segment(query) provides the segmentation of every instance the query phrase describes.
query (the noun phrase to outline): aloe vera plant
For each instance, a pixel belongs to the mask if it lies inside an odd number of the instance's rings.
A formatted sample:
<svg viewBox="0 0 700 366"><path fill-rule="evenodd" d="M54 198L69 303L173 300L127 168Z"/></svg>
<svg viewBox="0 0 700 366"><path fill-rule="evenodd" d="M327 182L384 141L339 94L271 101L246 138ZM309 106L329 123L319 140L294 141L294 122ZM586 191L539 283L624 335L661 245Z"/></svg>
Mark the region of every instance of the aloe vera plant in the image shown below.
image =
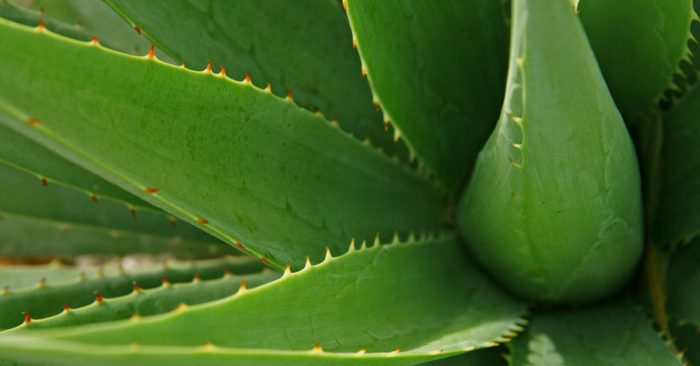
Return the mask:
<svg viewBox="0 0 700 366"><path fill-rule="evenodd" d="M700 365L699 237L698 148L700 97L691 45L696 17L692 0L451 0L437 1L399 0L197 1L175 0L0 0L0 364L17 365L515 365Z"/></svg>

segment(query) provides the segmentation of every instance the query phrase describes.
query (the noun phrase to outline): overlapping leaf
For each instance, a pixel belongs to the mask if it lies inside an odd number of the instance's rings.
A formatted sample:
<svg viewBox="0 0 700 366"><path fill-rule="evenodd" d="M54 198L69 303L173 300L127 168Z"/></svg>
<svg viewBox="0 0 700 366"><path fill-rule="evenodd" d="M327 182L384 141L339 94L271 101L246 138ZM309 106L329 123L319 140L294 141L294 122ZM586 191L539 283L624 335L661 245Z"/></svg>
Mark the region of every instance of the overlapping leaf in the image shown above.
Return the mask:
<svg viewBox="0 0 700 366"><path fill-rule="evenodd" d="M351 250L346 254L293 273L287 273L279 280L216 302L186 308L164 315L119 322L104 323L72 329L36 330L29 335L10 332L0 337L1 359L5 361L28 359L59 363L86 364L97 361L106 365L127 361L134 364L156 363L167 357L176 364L210 362L218 364L227 360L230 364L267 365L350 364L409 365L492 345L515 328L524 306L501 292L467 261L460 245L452 238L446 237Z"/></svg>
<svg viewBox="0 0 700 366"><path fill-rule="evenodd" d="M654 108L666 89L673 87L674 75L680 73L680 65L682 60L690 61L690 53L687 42L691 40L691 24L697 17L693 9L693 0L660 1L652 0L579 0L577 9L610 90L622 114L629 121Z"/></svg>
<svg viewBox="0 0 700 366"><path fill-rule="evenodd" d="M386 120L392 122L412 150L431 172L449 189L455 188L467 177L475 158L496 122L503 95L507 65L507 30L502 2L489 0L470 1L454 0L445 1L349 0L347 10L362 61L377 102L381 106Z"/></svg>
<svg viewBox="0 0 700 366"><path fill-rule="evenodd" d="M0 41L7 46L0 49L0 66L15 71L0 75L0 109L26 123L7 124L14 129L173 214L193 223L233 245L244 248L276 266L290 263L299 267L307 254L319 259L325 246L337 249L346 245L351 238L370 239L378 233L385 237L396 231L440 229L442 216L440 200L428 184L415 173L352 138L317 115L300 109L288 100L276 97L243 82L236 82L206 71L199 73L161 63L153 59L125 55L5 21L0 21Z"/></svg>
<svg viewBox="0 0 700 366"><path fill-rule="evenodd" d="M557 313L534 315L526 331L515 339L511 346L511 366L563 366L617 365L682 366L681 361L655 331L649 319L638 306L626 301L622 301L589 309L582 309Z"/></svg>
<svg viewBox="0 0 700 366"><path fill-rule="evenodd" d="M259 1L251 0L194 2L182 0L162 0L145 2L137 0L108 0L110 5L172 57L194 69L203 69L210 59L215 70L223 65L230 76L242 80L247 72L256 86L263 87L270 82L273 94L284 96L290 90L299 105L313 111L317 109L330 118L336 118L340 126L362 140L367 138L390 154L406 155L405 145L391 142L391 131L385 131L380 114L375 110L368 85L362 77L359 59L351 46L351 35L347 21L339 2L335 0Z"/></svg>

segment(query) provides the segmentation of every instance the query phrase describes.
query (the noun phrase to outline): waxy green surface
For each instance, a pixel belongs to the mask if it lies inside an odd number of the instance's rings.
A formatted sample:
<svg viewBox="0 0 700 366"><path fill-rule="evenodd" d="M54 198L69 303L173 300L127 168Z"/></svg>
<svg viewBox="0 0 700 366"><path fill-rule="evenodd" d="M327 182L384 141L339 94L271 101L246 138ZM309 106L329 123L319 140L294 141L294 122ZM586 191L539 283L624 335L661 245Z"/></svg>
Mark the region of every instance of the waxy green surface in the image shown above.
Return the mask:
<svg viewBox="0 0 700 366"><path fill-rule="evenodd" d="M34 318L42 318L57 314L63 310L64 304L74 307L86 306L96 300L96 292L105 297L114 297L130 293L135 281L141 288L151 288L161 285L164 277L171 282L180 282L191 281L194 276L198 274L200 278L205 279L221 277L226 270L236 273L246 273L257 272L261 267L254 259L241 257L199 261L195 262L167 262L147 270L133 271L124 271L115 266L103 271L99 271L91 277L86 276L76 276L73 280L54 283L50 277L30 288L26 287L18 289L3 289L0 293L0 329L7 329L21 324L24 319L23 313L27 312Z"/></svg>
<svg viewBox="0 0 700 366"><path fill-rule="evenodd" d="M224 65L228 76L241 81L248 72L254 85L263 88L270 82L273 94L284 97L291 90L296 104L311 111L319 110L329 119L336 119L341 128L351 133L359 140L369 139L373 145L379 146L391 155L406 156L406 146L392 142L393 131L385 129L381 115L373 106L371 93L366 80L362 77L360 62L356 52L352 47L352 37L347 19L338 0L263 1L249 0L225 1L207 0L194 2L183 0L158 0L145 2L138 0L108 0L107 2L130 23L140 28L143 34L174 59L185 64L191 69L202 70L210 60L215 71Z"/></svg>
<svg viewBox="0 0 700 366"><path fill-rule="evenodd" d="M385 120L392 123L413 152L447 189L454 189L467 178L476 157L498 117L499 106L502 100L507 66L507 29L502 1L483 0L473 1L451 0L444 1L360 0L348 0L347 11L362 61L375 97L383 112Z"/></svg>
<svg viewBox="0 0 700 366"><path fill-rule="evenodd" d="M611 93L625 120L631 122L634 118L652 110L663 96L664 91L675 88L674 79L682 73L680 67L681 61L690 61L689 41L693 42L691 32L691 23L698 18L693 9L693 0L676 0L670 1L648 0L579 0L577 8L580 18Z"/></svg>
<svg viewBox="0 0 700 366"><path fill-rule="evenodd" d="M324 246L336 250L346 247L351 238L372 239L377 233L386 238L396 231L435 231L442 227L441 201L429 184L414 172L346 134L319 116L299 108L291 102L242 82L238 82L207 72L195 72L165 64L149 58L124 55L91 44L74 41L48 32L4 21L0 22L0 41L9 46L0 51L0 65L16 71L0 76L0 108L23 122L36 118L40 123L8 124L12 128L178 217L196 225L232 245L239 244L279 268L288 262L298 268L308 254L315 259L322 258ZM156 193L147 193L147 188L158 188Z"/></svg>
<svg viewBox="0 0 700 366"><path fill-rule="evenodd" d="M514 5L510 69L504 106L497 126L478 158L475 171L461 200L458 215L459 226L467 243L478 259L503 285L523 297L550 302L574 302L598 299L620 289L629 278L641 254L643 229L640 181L635 153L624 123L607 90L590 48L568 0L516 0Z"/></svg>
<svg viewBox="0 0 700 366"><path fill-rule="evenodd" d="M267 364L276 358L291 365L312 363L315 358L325 360L327 365L352 361L367 364L414 364L492 345L515 329L526 307L501 292L473 267L463 254L463 248L450 236L435 239L424 238L413 241L355 249L335 258L329 257L318 265L310 265L298 272L288 273L278 280L219 301L186 308L167 314L134 320L105 323L71 329L38 330L32 333L39 339L24 338L15 332L0 337L0 360L19 360L32 354L34 359L69 363L100 359L102 364L116 364L115 357L124 357L139 364L157 359L158 352L171 353L175 362L180 362L178 352L190 352L188 360L201 360L217 356L225 359L227 347L235 347L228 356L233 365L245 358L250 365ZM113 350L124 350L134 343L139 343L138 352L125 352L120 356L113 354ZM260 355L258 361L251 361L251 355ZM211 355L196 353L212 349ZM313 361L302 361L310 356Z"/></svg>
<svg viewBox="0 0 700 366"><path fill-rule="evenodd" d="M517 337L511 345L510 366L612 366L616 365L681 366L680 356L674 355L660 334L656 332L647 314L638 306L628 301L618 301L611 304L573 311L564 311L559 313L534 315L525 332Z"/></svg>
<svg viewBox="0 0 700 366"><path fill-rule="evenodd" d="M659 205L654 228L654 239L661 244L684 242L690 241L700 233L700 212L695 208L700 207L700 175L697 168L700 164L700 152L697 148L697 142L700 137L700 120L697 116L700 111L700 89L696 86L674 105L673 109L663 116L663 142L660 159L661 169L661 183L659 193Z"/></svg>

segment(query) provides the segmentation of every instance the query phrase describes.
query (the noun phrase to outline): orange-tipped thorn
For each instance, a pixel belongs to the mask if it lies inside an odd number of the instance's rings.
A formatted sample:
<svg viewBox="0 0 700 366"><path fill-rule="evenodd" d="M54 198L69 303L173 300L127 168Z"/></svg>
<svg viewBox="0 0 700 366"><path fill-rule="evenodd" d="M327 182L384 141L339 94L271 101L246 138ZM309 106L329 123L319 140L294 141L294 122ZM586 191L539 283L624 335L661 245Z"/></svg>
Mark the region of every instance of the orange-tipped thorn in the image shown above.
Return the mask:
<svg viewBox="0 0 700 366"><path fill-rule="evenodd" d="M162 284L165 285L170 285L171 283L169 279L165 276L163 276L162 279Z"/></svg>
<svg viewBox="0 0 700 366"><path fill-rule="evenodd" d="M148 54L147 53L147 58L151 59L155 57L155 45L152 43L151 43Z"/></svg>
<svg viewBox="0 0 700 366"><path fill-rule="evenodd" d="M245 75L243 82L247 84L251 84L251 77L249 72L246 72Z"/></svg>
<svg viewBox="0 0 700 366"><path fill-rule="evenodd" d="M212 72L212 61L210 60L209 59L206 67L205 70L205 72L210 73Z"/></svg>
<svg viewBox="0 0 700 366"><path fill-rule="evenodd" d="M316 353L320 353L324 351L323 350L321 344L317 343L318 344L315 344L312 350L312 352Z"/></svg>
<svg viewBox="0 0 700 366"><path fill-rule="evenodd" d="M352 44L353 48L355 48L356 50L357 46L357 39L355 38L352 39Z"/></svg>
<svg viewBox="0 0 700 366"><path fill-rule="evenodd" d="M137 212L135 207L129 207L129 210L131 215L133 219L136 219L137 217Z"/></svg>
<svg viewBox="0 0 700 366"><path fill-rule="evenodd" d="M27 124L31 126L35 126L35 125L39 124L39 120L35 118L28 118L26 122Z"/></svg>
<svg viewBox="0 0 700 366"><path fill-rule="evenodd" d="M347 0L342 0L342 5L344 10L347 11L348 7L347 2Z"/></svg>
<svg viewBox="0 0 700 366"><path fill-rule="evenodd" d="M41 31L42 31L46 30L46 26L44 21L42 20L41 19L37 26L37 28Z"/></svg>
<svg viewBox="0 0 700 366"><path fill-rule="evenodd" d="M133 283L133 292L137 293L141 293L141 287L135 280Z"/></svg>
<svg viewBox="0 0 700 366"><path fill-rule="evenodd" d="M244 244L239 241L236 241L235 244L236 247L240 249L245 249L245 248Z"/></svg>
<svg viewBox="0 0 700 366"><path fill-rule="evenodd" d="M91 41L91 42L93 45L97 45L101 44L99 42L99 38L96 36L92 36Z"/></svg>
<svg viewBox="0 0 700 366"><path fill-rule="evenodd" d="M226 77L226 70L224 66L223 65L221 66L220 67L219 75L222 77Z"/></svg>
<svg viewBox="0 0 700 366"><path fill-rule="evenodd" d="M198 218L197 222L202 225L207 225L208 223L208 221L206 219L202 218Z"/></svg>
<svg viewBox="0 0 700 366"><path fill-rule="evenodd" d="M140 27L138 26L134 26L134 29L136 33L140 35L142 34L141 31Z"/></svg>
<svg viewBox="0 0 700 366"><path fill-rule="evenodd" d="M268 82L266 85L266 86L264 90L265 92L270 93L271 93L271 84Z"/></svg>
<svg viewBox="0 0 700 366"><path fill-rule="evenodd" d="M146 189L145 187L145 192L150 193L148 194L153 194L158 192L159 190L159 188L147 187Z"/></svg>
<svg viewBox="0 0 700 366"><path fill-rule="evenodd" d="M64 304L63 306L63 310L66 312L70 311L71 308L69 304Z"/></svg>
<svg viewBox="0 0 700 366"><path fill-rule="evenodd" d="M103 302L104 298L99 292L96 292L95 295L95 302L99 303Z"/></svg>
<svg viewBox="0 0 700 366"><path fill-rule="evenodd" d="M293 101L293 94L292 90L288 90L287 93L287 94L286 98L291 101L292 99Z"/></svg>
<svg viewBox="0 0 700 366"><path fill-rule="evenodd" d="M248 289L247 286L246 282L247 281L243 280L240 285L238 291L241 292L242 292Z"/></svg>
<svg viewBox="0 0 700 366"><path fill-rule="evenodd" d="M261 256L261 258L260 258L263 263L268 264L270 263L268 258L264 257L266 256Z"/></svg>
<svg viewBox="0 0 700 366"><path fill-rule="evenodd" d="M201 281L201 274L198 272L196 272L193 277L192 281L194 282L197 281Z"/></svg>
<svg viewBox="0 0 700 366"><path fill-rule="evenodd" d="M366 69L367 68L363 67L361 69L361 75L362 77L366 77L367 73Z"/></svg>
<svg viewBox="0 0 700 366"><path fill-rule="evenodd" d="M93 202L97 202L98 201L98 197L94 194L92 194L91 193L90 198Z"/></svg>
<svg viewBox="0 0 700 366"><path fill-rule="evenodd" d="M45 10L43 6L42 6L38 8L38 10L40 14L41 15L45 15Z"/></svg>
<svg viewBox="0 0 700 366"><path fill-rule="evenodd" d="M42 176L40 179L41 181L42 186L47 186L48 182L47 178Z"/></svg>
<svg viewBox="0 0 700 366"><path fill-rule="evenodd" d="M24 324L26 325L30 324L32 319L30 313L25 311L23 314L24 314Z"/></svg>

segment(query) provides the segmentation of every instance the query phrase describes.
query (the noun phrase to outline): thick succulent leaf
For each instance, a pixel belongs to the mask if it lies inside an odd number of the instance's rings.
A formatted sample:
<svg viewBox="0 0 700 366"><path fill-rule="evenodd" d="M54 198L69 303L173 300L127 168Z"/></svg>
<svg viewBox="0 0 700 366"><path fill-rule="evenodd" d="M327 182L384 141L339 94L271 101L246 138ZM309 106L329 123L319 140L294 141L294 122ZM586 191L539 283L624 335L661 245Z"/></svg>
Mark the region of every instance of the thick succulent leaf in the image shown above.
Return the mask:
<svg viewBox="0 0 700 366"><path fill-rule="evenodd" d="M0 24L0 41L5 45L0 52L0 66L9 72L0 73L0 108L26 123L9 125L14 129L45 145L171 213L199 226L230 244L244 248L280 268L287 262L299 267L307 254L320 259L323 247L329 246L335 250L346 245L351 238L370 239L377 234L388 236L394 231L431 231L441 228L441 203L435 191L420 176L368 146L353 139L318 115L301 109L289 101L271 95L244 82L237 82L209 72L195 72L165 64L151 58L124 55L90 44L70 40L40 29L33 29L2 20Z"/></svg>
<svg viewBox="0 0 700 366"><path fill-rule="evenodd" d="M78 267L65 265L58 262L51 262L51 263L39 265L0 265L0 288L6 287L15 289L20 288L36 286L42 279L50 278L54 281L59 282L76 279L84 270Z"/></svg>
<svg viewBox="0 0 700 366"><path fill-rule="evenodd" d="M455 188L467 177L476 156L496 122L503 95L507 63L507 30L502 2L490 0L467 1L459 0L440 1L364 0L348 0L347 10L363 65L377 102L381 106L386 120L393 123L411 149L425 165L448 188Z"/></svg>
<svg viewBox="0 0 700 366"><path fill-rule="evenodd" d="M10 222L0 222L7 230L0 232L0 246L8 248L12 246L18 250L13 256L19 257L19 252L36 251L35 245L45 247L50 244L42 240L48 240L53 243L64 242L67 237L47 238L50 232L56 233L59 225L69 225L61 229L68 231L74 225L79 226L81 231L88 228L113 235L118 239L121 234L142 234L140 244L156 248L164 243L160 251L166 254L168 247L175 250L176 246L167 244L171 241L182 246L192 247L203 246L194 252L209 251L209 247L218 247L219 253L225 253L230 247L185 222L180 222L158 210L141 209L87 192L47 182L46 178L34 175L7 165L0 161L0 213L15 215L14 223L20 222L20 227L9 227ZM83 254L94 254L107 248L107 243L96 242L92 244L100 248L84 250ZM26 224L32 222L44 222L35 229L26 230ZM127 248L112 247L112 250L123 252L128 249L135 249L139 246L131 245ZM80 246L85 241L78 241L67 245ZM54 223L53 229L46 225L47 220ZM148 243L147 238L155 239L155 243ZM77 248L68 249L75 254ZM114 239L107 242L114 243Z"/></svg>
<svg viewBox="0 0 700 366"><path fill-rule="evenodd" d="M669 316L679 322L688 322L692 323L696 326L700 326L700 279L700 247L700 243L696 239L693 243L679 248L670 261L668 267L666 278L666 305Z"/></svg>
<svg viewBox="0 0 700 366"><path fill-rule="evenodd" d="M66 36L72 38L86 41L91 39L91 36L85 29L74 23L66 23L50 17L43 16L40 11L30 9L20 6L9 0L0 0L0 17L11 20L15 22L31 26L35 26L42 22L46 28L52 31Z"/></svg>
<svg viewBox="0 0 700 366"><path fill-rule="evenodd" d="M230 253L233 249L220 242L208 240L185 239L181 236L175 235L170 236L146 234L141 232L126 231L94 226L78 225L72 222L65 222L36 217L17 215L0 211L0 257L28 260L54 258L70 261L81 255L114 256L126 256L132 254L145 254L172 255L178 258L200 258L215 257Z"/></svg>
<svg viewBox="0 0 700 366"><path fill-rule="evenodd" d="M17 328L16 331L22 331L81 325L86 324L155 315L171 311L182 305L193 305L216 300L235 294L240 288L252 288L279 278L279 273L265 270L259 273L246 275L237 275L226 273L223 277L209 280L196 279L191 282L175 284L164 283L160 287L148 290L137 288L129 294L113 298L105 298L98 302L76 309L67 310L57 315L42 319L34 320Z"/></svg>
<svg viewBox="0 0 700 366"><path fill-rule="evenodd" d="M579 0L577 9L608 86L622 114L628 121L652 109L662 96L665 90L673 86L674 73L679 75L681 60L691 60L687 42L691 39L691 24L697 17L693 9L693 0L660 1L656 0Z"/></svg>
<svg viewBox="0 0 700 366"><path fill-rule="evenodd" d="M32 0L30 8L41 9L43 18L53 18L68 24L76 24L91 36L96 36L106 45L113 49L128 53L143 54L149 50L149 42L125 21L103 1L87 0Z"/></svg>
<svg viewBox="0 0 700 366"><path fill-rule="evenodd" d="M155 208L140 199L81 167L63 158L37 143L0 123L0 162L16 167L44 179L46 183L55 182L75 187L96 195L104 196L120 200L131 206ZM5 124L18 123L0 110L0 119L5 120Z"/></svg>
<svg viewBox="0 0 700 366"><path fill-rule="evenodd" d="M526 297L549 302L580 302L603 298L622 288L631 276L642 253L643 243L643 212L640 174L632 140L606 86L586 37L569 0L515 0L514 4L509 74L506 95L500 119L489 140L479 155L474 172L460 201L457 215L459 226L467 243L484 266L508 288Z"/></svg>
<svg viewBox="0 0 700 366"><path fill-rule="evenodd" d="M181 282L190 281L196 275L203 279L208 279L222 276L226 270L236 273L249 273L257 271L261 268L258 263L250 258L233 257L221 259L207 260L192 262L167 262L148 270L134 271L126 271L119 267L113 266L97 273L89 278L87 274L80 275L69 281L54 283L51 278L47 278L31 288L11 289L5 288L0 295L0 329L5 329L21 324L24 318L23 312L27 312L32 318L42 318L57 314L64 309L64 305L75 307L84 306L93 302L96 298L95 292L106 297L120 296L131 292L134 282L143 288L151 288L161 285L164 277L173 282Z"/></svg>
<svg viewBox="0 0 700 366"><path fill-rule="evenodd" d="M525 309L524 305L506 296L470 263L458 242L453 237L443 237L356 249L336 258L328 257L318 265L309 265L299 272L286 272L281 279L216 302L183 308L171 313L145 318L62 329L38 330L33 333L48 340L41 342L22 338L15 333L8 333L6 338L0 337L0 359L15 360L35 356L42 361L54 356L56 361L81 363L85 359L79 350L105 351L100 363L111 364L116 361L107 353L135 343L139 344L139 352L129 356L143 363L156 357L148 352L167 352L173 348L160 349L156 347L176 347L201 361L212 356L195 352L211 348L220 357L225 357L228 347L235 347L229 356L231 364L241 364L243 355L266 353L258 362L247 359L250 365L267 364L302 364L291 355L307 356L327 362L354 360L363 364L414 364L492 345L514 330ZM67 341L67 352L61 355L55 353L53 341ZM270 363L277 353L279 363Z"/></svg>
<svg viewBox="0 0 700 366"><path fill-rule="evenodd" d="M203 69L210 60L214 69L225 67L228 75L240 80L249 72L253 84L263 87L270 82L273 94L284 96L291 90L298 105L313 111L319 110L324 114L337 120L340 126L362 140L368 139L391 154L406 155L405 145L392 143L391 132L384 129L381 115L373 106L371 93L366 81L362 78L359 58L351 46L351 35L347 20L338 0L259 1L255 0L221 1L208 0L196 2L182 0L161 0L144 2L139 0L109 0L108 3L156 44L175 59L193 69Z"/></svg>
<svg viewBox="0 0 700 366"><path fill-rule="evenodd" d="M661 153L661 182L659 194L659 203L654 230L655 238L658 243L664 244L689 241L700 233L700 199L700 175L697 168L700 164L700 151L697 147L697 142L700 137L700 121L697 117L700 112L700 88L696 87L691 90L664 116L663 143Z"/></svg>
<svg viewBox="0 0 700 366"><path fill-rule="evenodd" d="M585 366L596 365L600 366L615 365L662 366L682 365L679 359L656 332L647 316L643 312L640 307L630 302L623 301L594 308L534 315L525 332L516 338L512 344L510 357L512 366Z"/></svg>

